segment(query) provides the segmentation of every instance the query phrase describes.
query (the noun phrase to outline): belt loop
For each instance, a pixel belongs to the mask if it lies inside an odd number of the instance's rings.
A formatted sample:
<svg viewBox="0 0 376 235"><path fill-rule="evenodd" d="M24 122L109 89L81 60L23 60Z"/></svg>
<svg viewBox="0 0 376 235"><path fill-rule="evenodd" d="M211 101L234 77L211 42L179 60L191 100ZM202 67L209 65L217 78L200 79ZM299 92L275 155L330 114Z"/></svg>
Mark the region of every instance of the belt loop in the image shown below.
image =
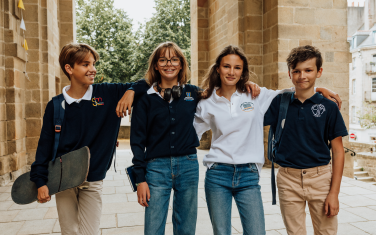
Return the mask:
<svg viewBox="0 0 376 235"><path fill-rule="evenodd" d="M317 173L320 174L321 168L321 166L317 167Z"/></svg>
<svg viewBox="0 0 376 235"><path fill-rule="evenodd" d="M286 174L287 172L288 174L288 170L287 167L284 168Z"/></svg>

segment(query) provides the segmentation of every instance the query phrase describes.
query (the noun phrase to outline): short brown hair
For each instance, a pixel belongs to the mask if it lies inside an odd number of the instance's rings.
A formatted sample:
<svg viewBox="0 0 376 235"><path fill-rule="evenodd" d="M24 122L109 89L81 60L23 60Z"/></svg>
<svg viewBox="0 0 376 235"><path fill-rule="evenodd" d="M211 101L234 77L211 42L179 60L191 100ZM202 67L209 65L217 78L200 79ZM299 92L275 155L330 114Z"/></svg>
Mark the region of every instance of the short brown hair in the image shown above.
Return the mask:
<svg viewBox="0 0 376 235"><path fill-rule="evenodd" d="M64 46L61 51L59 58L60 67L68 78L70 81L70 77L69 75L65 69L65 65L68 64L73 68L75 63L81 63L86 57L89 52L93 55L95 61L98 61L100 57L99 56L95 49L88 45L84 43L71 43Z"/></svg>
<svg viewBox="0 0 376 235"><path fill-rule="evenodd" d="M322 58L321 53L318 48L308 45L304 46L302 46L294 48L290 53L287 59L287 65L289 70L291 69L295 69L297 65L299 62L303 62L313 58L316 58L316 62L317 70L319 70L322 66Z"/></svg>
<svg viewBox="0 0 376 235"><path fill-rule="evenodd" d="M155 82L160 83L161 81L161 76L158 70L154 69L157 64L159 57L164 54L168 49L171 54L172 50L176 55L176 56L180 58L180 61L182 69L179 71L178 78L178 82L182 85L187 83L189 79L189 70L188 63L182 51L178 45L173 42L171 42L167 41L162 43L157 46L149 58L148 64L148 68L145 76L150 86L151 85L152 86Z"/></svg>

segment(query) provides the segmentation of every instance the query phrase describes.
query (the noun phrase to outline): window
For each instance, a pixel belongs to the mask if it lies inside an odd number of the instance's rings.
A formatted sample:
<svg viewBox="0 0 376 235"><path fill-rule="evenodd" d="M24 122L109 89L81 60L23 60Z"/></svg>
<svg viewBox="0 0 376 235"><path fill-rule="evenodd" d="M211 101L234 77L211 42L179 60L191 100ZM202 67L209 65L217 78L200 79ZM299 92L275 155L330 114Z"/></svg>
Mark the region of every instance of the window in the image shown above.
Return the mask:
<svg viewBox="0 0 376 235"><path fill-rule="evenodd" d="M372 40L373 44L376 44L376 31L373 31L372 34Z"/></svg>
<svg viewBox="0 0 376 235"><path fill-rule="evenodd" d="M352 123L356 123L355 118L355 110L356 112L355 108L356 110L355 106L352 106L351 113L351 121Z"/></svg>
<svg viewBox="0 0 376 235"><path fill-rule="evenodd" d="M356 90L356 79L353 79L352 82L352 94L355 94Z"/></svg>
<svg viewBox="0 0 376 235"><path fill-rule="evenodd" d="M354 70L356 67L356 57L353 57L352 60L352 69Z"/></svg>
<svg viewBox="0 0 376 235"><path fill-rule="evenodd" d="M372 78L372 92L376 92L376 78Z"/></svg>

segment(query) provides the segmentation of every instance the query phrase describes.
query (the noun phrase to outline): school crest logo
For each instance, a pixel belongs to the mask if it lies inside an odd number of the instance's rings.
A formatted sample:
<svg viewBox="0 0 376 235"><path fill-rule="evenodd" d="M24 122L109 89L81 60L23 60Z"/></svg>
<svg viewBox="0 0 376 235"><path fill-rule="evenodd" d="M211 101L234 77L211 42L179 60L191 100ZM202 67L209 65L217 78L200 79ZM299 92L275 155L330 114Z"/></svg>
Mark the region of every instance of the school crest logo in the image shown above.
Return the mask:
<svg viewBox="0 0 376 235"><path fill-rule="evenodd" d="M325 105L320 104L316 104L312 106L311 109L313 113L314 116L317 117L321 117L321 116L326 110L324 106Z"/></svg>
<svg viewBox="0 0 376 235"><path fill-rule="evenodd" d="M101 97L98 98L94 97L93 96L92 101L93 106L97 106L104 105L104 102L103 102Z"/></svg>
<svg viewBox="0 0 376 235"><path fill-rule="evenodd" d="M193 101L194 99L195 98L191 97L191 92L186 92L186 97L183 99L186 101Z"/></svg>
<svg viewBox="0 0 376 235"><path fill-rule="evenodd" d="M241 110L245 112L249 112L253 110L254 110L254 104L251 102L243 102L240 106Z"/></svg>

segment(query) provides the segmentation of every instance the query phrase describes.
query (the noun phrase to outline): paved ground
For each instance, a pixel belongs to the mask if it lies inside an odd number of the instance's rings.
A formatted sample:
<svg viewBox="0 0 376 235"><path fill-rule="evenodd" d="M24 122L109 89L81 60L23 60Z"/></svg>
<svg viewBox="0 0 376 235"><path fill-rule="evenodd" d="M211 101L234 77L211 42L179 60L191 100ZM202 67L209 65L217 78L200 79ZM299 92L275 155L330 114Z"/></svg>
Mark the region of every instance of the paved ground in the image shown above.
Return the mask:
<svg viewBox="0 0 376 235"><path fill-rule="evenodd" d="M136 193L131 192L131 190L124 168L130 165L132 155L127 142L123 142L117 156L117 174L112 168L108 173L104 182L102 219L100 227L102 235L116 234L139 235L143 234L143 208L137 204ZM43 204L34 203L22 206L13 203L10 196L11 184L0 188L0 234L8 235L17 234L59 234L60 230L54 196L50 202ZM343 177L340 197L341 209L339 215L339 234L346 235L376 234L376 186ZM270 169L263 168L260 181L265 213L267 235L280 235L286 234L278 205L272 207L271 202ZM200 173L198 214L197 235L212 235L211 225L205 201L204 186L205 168L200 164ZM242 234L242 228L235 204L233 204L232 223L232 234ZM166 235L172 235L171 213L169 213L166 228ZM308 234L314 234L308 212L306 221L308 228ZM206 151L199 151L199 159L201 163Z"/></svg>

